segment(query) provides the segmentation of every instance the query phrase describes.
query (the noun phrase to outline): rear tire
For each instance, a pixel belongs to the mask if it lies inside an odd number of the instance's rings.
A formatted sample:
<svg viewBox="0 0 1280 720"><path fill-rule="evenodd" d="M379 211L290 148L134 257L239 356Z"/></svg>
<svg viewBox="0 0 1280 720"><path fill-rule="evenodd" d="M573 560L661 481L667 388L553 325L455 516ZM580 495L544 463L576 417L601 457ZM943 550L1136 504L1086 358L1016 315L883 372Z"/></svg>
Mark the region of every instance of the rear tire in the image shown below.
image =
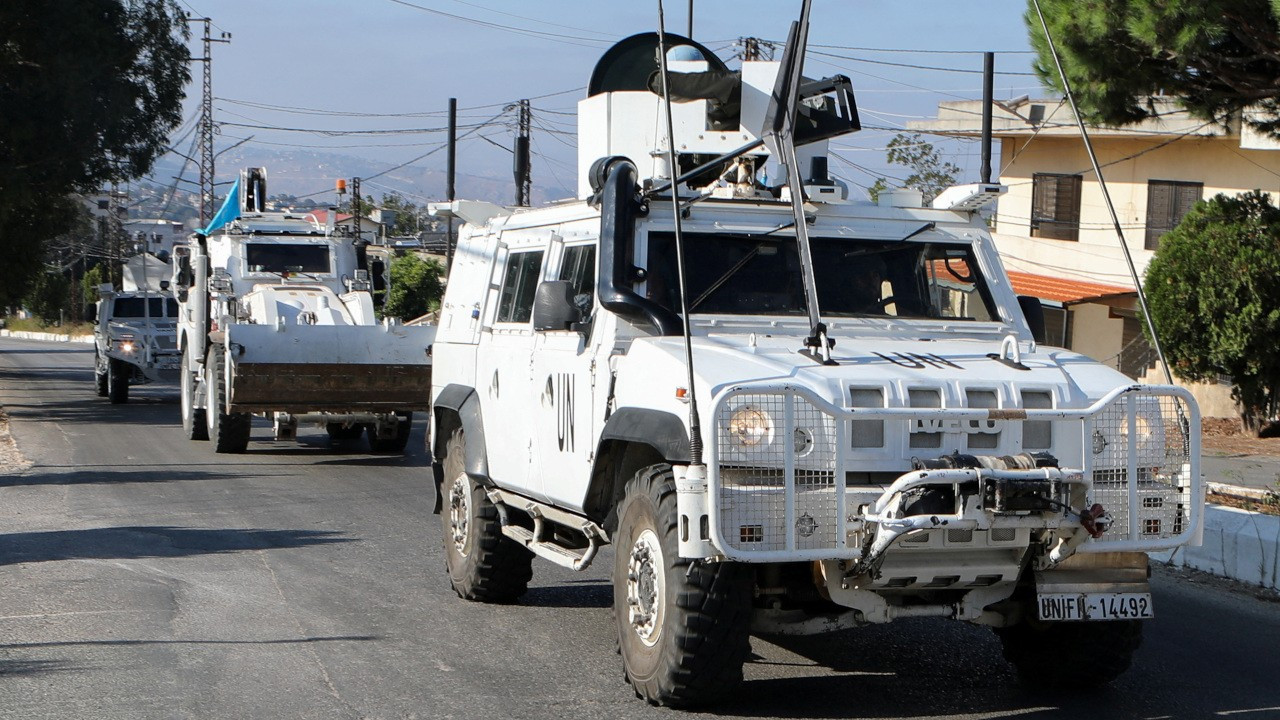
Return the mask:
<svg viewBox="0 0 1280 720"><path fill-rule="evenodd" d="M742 680L742 669L750 650L751 597L755 578L748 567L734 562L708 563L682 559L678 553L676 492L671 465L660 464L641 469L627 484L625 497L618 511L619 527L614 540L615 553L613 610L625 675L638 696L651 704L684 707L704 705L732 693Z"/></svg>
<svg viewBox="0 0 1280 720"><path fill-rule="evenodd" d="M481 486L471 479L465 471L465 439L463 430L457 428L449 438L444 465L444 483L441 490L445 500L441 515L445 563L453 589L462 599L490 603L512 603L525 593L532 576L532 553L522 545L502 534L498 511Z"/></svg>
<svg viewBox="0 0 1280 720"><path fill-rule="evenodd" d="M396 435L390 438L381 439L377 437L376 425L372 424L367 425L368 441L370 450L375 453L401 453L405 450L411 431L412 413L409 412L400 417L397 426Z"/></svg>
<svg viewBox="0 0 1280 720"><path fill-rule="evenodd" d="M226 411L225 361L222 345L210 344L205 364L205 383L208 402L206 413L208 436L217 453L232 453L237 454L245 452L250 437L251 415L247 413L234 413Z"/></svg>
<svg viewBox="0 0 1280 720"><path fill-rule="evenodd" d="M122 404L128 402L129 381L132 370L131 366L120 360L112 358L108 362L107 383L109 400L113 404Z"/></svg>
<svg viewBox="0 0 1280 720"><path fill-rule="evenodd" d="M205 409L195 407L195 394L196 372L189 369L188 356L188 350L184 349L182 356L180 374L180 398L183 430L184 434L189 440L198 441L208 440L208 429Z"/></svg>
<svg viewBox="0 0 1280 720"><path fill-rule="evenodd" d="M1099 687L1116 679L1130 667L1133 655L1142 642L1143 620L1116 621L1050 622L1029 620L1015 626L995 629L1002 642L1004 658L1016 669L1021 684L1033 689L1077 689Z"/></svg>

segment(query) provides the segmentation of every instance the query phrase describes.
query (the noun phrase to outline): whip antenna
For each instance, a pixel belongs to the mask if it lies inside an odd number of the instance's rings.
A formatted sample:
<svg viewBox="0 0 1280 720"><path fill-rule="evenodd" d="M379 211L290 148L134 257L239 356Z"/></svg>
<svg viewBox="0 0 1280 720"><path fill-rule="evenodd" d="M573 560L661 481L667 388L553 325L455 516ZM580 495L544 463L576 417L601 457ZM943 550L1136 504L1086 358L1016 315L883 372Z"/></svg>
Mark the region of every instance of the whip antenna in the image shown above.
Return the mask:
<svg viewBox="0 0 1280 720"><path fill-rule="evenodd" d="M1129 270L1137 291L1137 296L1152 343L1162 366L1166 380L1170 384L1174 383L1172 374L1163 352L1149 309L1142 283L1139 277L1119 219L1099 164L1089 135L1077 105L1053 38L1038 0L1032 0L1046 38L1049 50L1061 80L1066 98L1072 109L1094 172L1097 178L1121 248Z"/></svg>

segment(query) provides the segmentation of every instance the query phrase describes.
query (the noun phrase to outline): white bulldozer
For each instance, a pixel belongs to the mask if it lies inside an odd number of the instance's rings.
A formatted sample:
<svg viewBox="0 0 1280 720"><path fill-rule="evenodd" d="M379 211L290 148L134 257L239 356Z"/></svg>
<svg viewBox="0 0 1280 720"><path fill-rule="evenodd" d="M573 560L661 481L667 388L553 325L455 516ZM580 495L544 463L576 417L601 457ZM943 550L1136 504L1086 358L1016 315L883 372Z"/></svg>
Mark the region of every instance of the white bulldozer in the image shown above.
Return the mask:
<svg viewBox="0 0 1280 720"><path fill-rule="evenodd" d="M394 319L376 319L371 265L386 266L361 238L342 235L306 215L265 211L265 169L246 169L210 225L174 250L174 290L179 304L178 345L181 351L182 418L185 434L192 440L210 440L218 453L245 452L250 436L252 414L272 419L275 439L295 439L300 422L323 426L334 440L353 440L365 433L374 452L402 452L409 436L413 411L429 408L433 326L404 326Z"/></svg>

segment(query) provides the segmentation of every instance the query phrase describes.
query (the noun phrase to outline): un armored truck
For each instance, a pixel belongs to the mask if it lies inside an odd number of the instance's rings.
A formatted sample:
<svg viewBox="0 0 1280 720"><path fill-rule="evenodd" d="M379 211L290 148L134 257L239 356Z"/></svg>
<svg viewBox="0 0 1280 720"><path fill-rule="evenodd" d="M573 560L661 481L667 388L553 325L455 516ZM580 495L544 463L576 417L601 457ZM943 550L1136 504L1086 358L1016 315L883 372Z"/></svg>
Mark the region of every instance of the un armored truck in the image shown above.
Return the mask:
<svg viewBox="0 0 1280 720"><path fill-rule="evenodd" d="M428 409L434 326L405 326L392 319L377 320L374 305L371 251L362 238L337 234L330 222L322 225L314 216L265 211L265 170L255 168L244 171L211 225L175 250L174 289L179 304L178 343L181 353L181 404L184 433L192 440L209 440L219 454L246 451L253 414L272 420L275 440L294 439L300 423L324 427L333 440L354 440L366 433L373 452L403 452L411 429L413 412Z"/></svg>
<svg viewBox="0 0 1280 720"><path fill-rule="evenodd" d="M1016 297L979 210L1000 194L998 184L950 189L928 208L911 192L885 193L878 204L854 199L825 170L828 138L859 127L849 80L803 81L787 167L758 139L774 114L785 63L749 61L732 73L702 45L667 34L667 39L698 59L670 62L671 86L708 72L736 88L670 103L674 141L666 141L663 99L652 91L659 40L649 33L629 38L604 54L579 105L580 198L533 210L457 200L432 209L464 220L434 347L432 450L447 573L457 595L472 601L508 603L526 592L535 556L579 570L612 543L613 614L626 679L646 701L683 707L714 700L741 679L751 633L809 634L907 618L944 618L993 627L1023 681L1071 690L1110 681L1126 669L1153 608L1146 553L1198 542L1202 512L1198 406L1182 387L1141 385L1092 359L1036 340L1044 325L1036 300Z"/></svg>
<svg viewBox="0 0 1280 720"><path fill-rule="evenodd" d="M99 298L93 310L95 355L94 379L97 396L109 398L112 404L127 403L130 386L176 378L180 359L176 341L177 304L168 290L169 265L155 256L144 254L128 260L122 269L122 291L116 291L110 283L99 286Z"/></svg>

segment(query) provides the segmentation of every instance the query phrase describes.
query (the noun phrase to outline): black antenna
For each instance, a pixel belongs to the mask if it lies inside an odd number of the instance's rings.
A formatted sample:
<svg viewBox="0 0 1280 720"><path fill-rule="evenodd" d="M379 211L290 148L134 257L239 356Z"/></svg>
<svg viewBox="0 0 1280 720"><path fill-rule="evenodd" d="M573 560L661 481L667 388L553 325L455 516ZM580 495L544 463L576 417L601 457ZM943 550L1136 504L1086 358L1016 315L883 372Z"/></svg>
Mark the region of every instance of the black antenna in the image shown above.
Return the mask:
<svg viewBox="0 0 1280 720"><path fill-rule="evenodd" d="M804 59L807 46L811 0L804 0L799 21L793 22L779 69L779 73L771 98L762 137L771 152L786 169L788 187L790 193L811 333L805 344L823 364L834 364L830 356L831 344L827 337L826 325L822 321L816 289L812 255L803 205L805 198L799 163L796 153L794 134Z"/></svg>
<svg viewBox="0 0 1280 720"><path fill-rule="evenodd" d="M1071 86L1061 62L1057 49L1041 8L1039 0L1032 0L1045 35L1048 47L1063 85L1064 93L1072 109L1094 172L1097 178L1121 248L1133 280L1146 325L1152 340L1153 345L1164 371L1166 381L1170 384L1174 383L1171 371L1162 350L1148 306L1142 283L1139 277L1124 235L1123 230L1100 167L1088 132L1072 92Z"/></svg>
<svg viewBox="0 0 1280 720"><path fill-rule="evenodd" d="M690 465L702 466L702 442L695 387L695 378L691 342L691 326L687 295L685 257L682 230L682 215L679 199L679 185L672 185L672 203L680 300L687 373L688 395L690 410ZM663 0L658 0L658 24L659 44L658 51L664 103L667 140L667 155L672 178L678 171L672 115L672 105L669 83Z"/></svg>

